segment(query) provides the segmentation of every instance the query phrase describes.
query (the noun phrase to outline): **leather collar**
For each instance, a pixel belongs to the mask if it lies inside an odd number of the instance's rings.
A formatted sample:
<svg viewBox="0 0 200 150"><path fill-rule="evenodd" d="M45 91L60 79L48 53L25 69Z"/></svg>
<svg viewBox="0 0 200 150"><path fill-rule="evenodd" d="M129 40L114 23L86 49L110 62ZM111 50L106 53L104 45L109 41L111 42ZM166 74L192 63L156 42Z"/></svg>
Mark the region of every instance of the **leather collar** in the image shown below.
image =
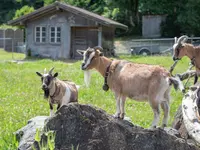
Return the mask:
<svg viewBox="0 0 200 150"><path fill-rule="evenodd" d="M56 83L55 86L55 91L53 95L50 95L50 98L53 99L59 94L60 90L60 89L57 85Z"/></svg>
<svg viewBox="0 0 200 150"><path fill-rule="evenodd" d="M107 79L109 74L111 63L112 65L112 62L107 66L104 78L104 83L103 87L102 87L104 91L108 91L109 89L109 87L107 83Z"/></svg>

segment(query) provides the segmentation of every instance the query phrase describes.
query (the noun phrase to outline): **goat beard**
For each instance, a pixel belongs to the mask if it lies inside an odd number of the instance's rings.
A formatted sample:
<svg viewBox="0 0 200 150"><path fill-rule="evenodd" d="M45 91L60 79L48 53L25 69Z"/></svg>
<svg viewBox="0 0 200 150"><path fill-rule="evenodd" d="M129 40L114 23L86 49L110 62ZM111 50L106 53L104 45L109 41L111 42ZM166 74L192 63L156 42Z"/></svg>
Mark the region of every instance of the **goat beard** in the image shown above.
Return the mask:
<svg viewBox="0 0 200 150"><path fill-rule="evenodd" d="M46 98L46 100L49 96L49 89L44 89L44 98Z"/></svg>
<svg viewBox="0 0 200 150"><path fill-rule="evenodd" d="M87 88L88 86L89 88L91 78L91 74L89 70L85 71L84 72L84 80Z"/></svg>

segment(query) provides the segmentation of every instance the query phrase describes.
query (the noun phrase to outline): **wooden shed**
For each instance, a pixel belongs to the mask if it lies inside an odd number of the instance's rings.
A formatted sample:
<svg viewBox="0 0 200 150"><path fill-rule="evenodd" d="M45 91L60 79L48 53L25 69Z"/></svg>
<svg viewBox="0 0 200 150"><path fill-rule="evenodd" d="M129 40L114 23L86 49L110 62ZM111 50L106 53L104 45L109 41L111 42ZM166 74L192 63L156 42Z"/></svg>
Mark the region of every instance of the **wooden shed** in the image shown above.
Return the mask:
<svg viewBox="0 0 200 150"><path fill-rule="evenodd" d="M76 7L60 2L56 2L52 4L41 8L29 14L23 16L14 20L9 21L8 24L13 25L17 25L24 26L26 31L26 51L31 51L31 55L36 56L45 56L50 57L55 59L64 58L76 58L80 57L75 50L80 49L85 49L89 47L98 46L96 45L102 46L105 50L109 50L113 49L114 41L114 32L116 28L127 30L127 26L112 20L88 11L80 8Z"/></svg>

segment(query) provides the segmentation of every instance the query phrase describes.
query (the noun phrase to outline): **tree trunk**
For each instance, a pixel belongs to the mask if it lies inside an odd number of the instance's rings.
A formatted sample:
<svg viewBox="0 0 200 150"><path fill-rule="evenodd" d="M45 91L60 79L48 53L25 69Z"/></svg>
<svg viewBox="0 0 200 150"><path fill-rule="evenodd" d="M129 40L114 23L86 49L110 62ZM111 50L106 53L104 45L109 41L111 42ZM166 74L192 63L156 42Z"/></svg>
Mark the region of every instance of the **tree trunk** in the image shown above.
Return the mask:
<svg viewBox="0 0 200 150"><path fill-rule="evenodd" d="M189 140L193 140L195 143L200 144L200 120L199 113L198 109L200 96L198 93L200 93L200 83L198 83L188 89L188 91L184 96L182 101L182 105L179 108L175 116L174 123L173 121L172 127L178 130L181 135L182 138Z"/></svg>

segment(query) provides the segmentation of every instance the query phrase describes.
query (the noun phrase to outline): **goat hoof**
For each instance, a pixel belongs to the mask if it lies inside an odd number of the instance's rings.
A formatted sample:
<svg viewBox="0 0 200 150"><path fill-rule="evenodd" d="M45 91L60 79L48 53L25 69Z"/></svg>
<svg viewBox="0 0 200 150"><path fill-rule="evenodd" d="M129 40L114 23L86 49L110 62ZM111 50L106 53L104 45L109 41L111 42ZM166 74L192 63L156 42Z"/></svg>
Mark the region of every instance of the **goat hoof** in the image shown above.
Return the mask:
<svg viewBox="0 0 200 150"><path fill-rule="evenodd" d="M186 91L184 88L182 91L183 94L187 92Z"/></svg>
<svg viewBox="0 0 200 150"><path fill-rule="evenodd" d="M163 128L167 127L167 125L165 124L163 124L162 127Z"/></svg>
<svg viewBox="0 0 200 150"><path fill-rule="evenodd" d="M116 113L112 116L115 118L120 118L120 113Z"/></svg>
<svg viewBox="0 0 200 150"><path fill-rule="evenodd" d="M158 127L155 125L153 126L151 126L150 129L154 129Z"/></svg>
<svg viewBox="0 0 200 150"><path fill-rule="evenodd" d="M125 113L121 113L119 117L120 119L124 119Z"/></svg>

